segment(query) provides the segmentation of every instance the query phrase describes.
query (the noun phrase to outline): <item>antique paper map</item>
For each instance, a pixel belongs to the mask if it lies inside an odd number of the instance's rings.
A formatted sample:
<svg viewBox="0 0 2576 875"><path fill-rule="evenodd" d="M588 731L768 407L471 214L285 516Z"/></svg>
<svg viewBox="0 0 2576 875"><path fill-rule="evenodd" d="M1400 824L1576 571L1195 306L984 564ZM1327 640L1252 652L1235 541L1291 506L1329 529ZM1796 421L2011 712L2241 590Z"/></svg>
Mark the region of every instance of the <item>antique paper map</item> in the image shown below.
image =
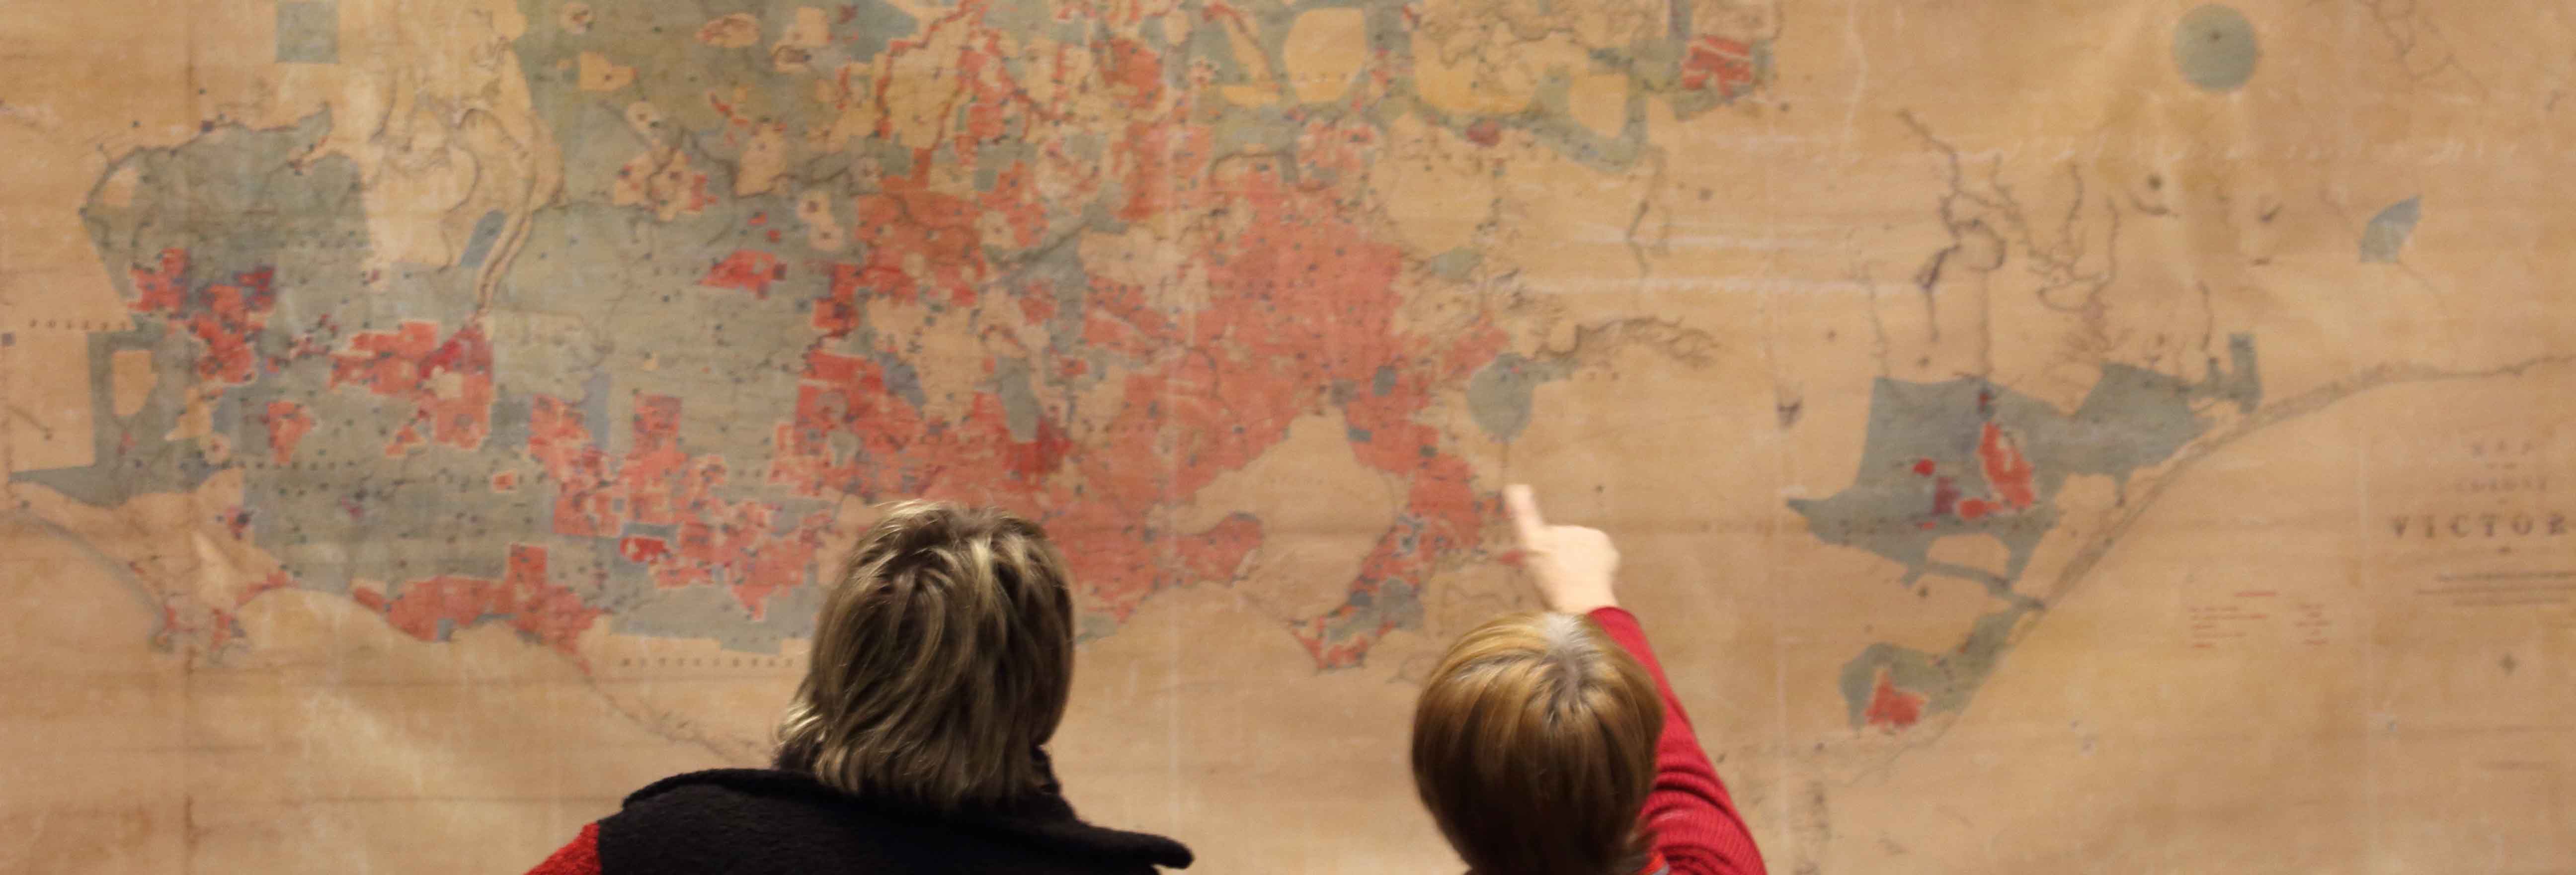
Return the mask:
<svg viewBox="0 0 2576 875"><path fill-rule="evenodd" d="M0 872L519 872L654 777L756 762L804 655L822 573L880 500L923 495L1016 508L1062 540L1079 575L1080 684L1055 757L1087 818L1183 838L1216 873L1455 872L1406 780L1403 746L1416 679L1450 635L1527 604L1494 499L1505 482L1534 483L1555 517L1611 530L1627 558L1624 585L1776 872L2576 872L2576 532L2576 12L2553 0L1984 3L1941 0L19 0L0 9L0 697Z"/></svg>

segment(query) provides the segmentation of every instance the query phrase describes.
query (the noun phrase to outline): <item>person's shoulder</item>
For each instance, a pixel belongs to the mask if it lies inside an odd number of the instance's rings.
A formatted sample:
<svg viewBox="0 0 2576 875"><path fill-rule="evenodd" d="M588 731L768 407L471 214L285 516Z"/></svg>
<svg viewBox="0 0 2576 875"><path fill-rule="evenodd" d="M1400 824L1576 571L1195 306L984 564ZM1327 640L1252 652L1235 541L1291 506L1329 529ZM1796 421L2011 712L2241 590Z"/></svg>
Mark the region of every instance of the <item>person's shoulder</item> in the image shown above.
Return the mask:
<svg viewBox="0 0 2576 875"><path fill-rule="evenodd" d="M680 774L659 780L629 794L624 801L624 809L632 810L739 800L769 800L823 803L839 800L841 794L807 774L777 769L714 769Z"/></svg>
<svg viewBox="0 0 2576 875"><path fill-rule="evenodd" d="M1161 867L1185 868L1192 859L1185 846L1159 836L1098 827L1079 820L1060 797L1050 796L1005 809L938 812L845 794L804 773L775 770L721 770L678 775L631 793L621 811L601 821L602 858L609 873L694 871L706 867L735 872L782 872L858 866L884 872L926 872L991 864L1007 870L1075 875L1152 875Z"/></svg>
<svg viewBox="0 0 2576 875"><path fill-rule="evenodd" d="M682 871L703 865L736 870L746 861L777 855L791 847L800 849L840 828L828 788L808 778L783 771L737 769L689 773L660 780L629 795L620 811L599 821L600 856L606 872Z"/></svg>
<svg viewBox="0 0 2576 875"><path fill-rule="evenodd" d="M978 833L1062 864L1062 871L1094 875L1152 875L1165 869L1187 869L1194 861L1194 855L1184 844L1160 835L1105 827L1082 821L1066 809L1057 815L1029 818L999 818L975 824Z"/></svg>

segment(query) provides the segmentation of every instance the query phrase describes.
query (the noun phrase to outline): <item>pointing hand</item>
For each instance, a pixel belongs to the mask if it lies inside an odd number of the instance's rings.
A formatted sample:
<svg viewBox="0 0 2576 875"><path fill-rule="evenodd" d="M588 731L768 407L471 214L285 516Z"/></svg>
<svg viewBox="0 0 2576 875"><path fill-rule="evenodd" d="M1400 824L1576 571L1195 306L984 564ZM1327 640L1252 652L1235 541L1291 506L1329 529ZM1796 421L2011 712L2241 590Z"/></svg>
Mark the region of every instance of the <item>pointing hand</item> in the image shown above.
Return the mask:
<svg viewBox="0 0 2576 875"><path fill-rule="evenodd" d="M1618 606L1612 589L1620 555L1603 531L1585 527L1547 524L1541 515L1530 487L1516 484L1505 488L1504 498L1513 521L1523 556L1523 565L1533 579L1544 608L1560 613L1584 614L1598 608Z"/></svg>

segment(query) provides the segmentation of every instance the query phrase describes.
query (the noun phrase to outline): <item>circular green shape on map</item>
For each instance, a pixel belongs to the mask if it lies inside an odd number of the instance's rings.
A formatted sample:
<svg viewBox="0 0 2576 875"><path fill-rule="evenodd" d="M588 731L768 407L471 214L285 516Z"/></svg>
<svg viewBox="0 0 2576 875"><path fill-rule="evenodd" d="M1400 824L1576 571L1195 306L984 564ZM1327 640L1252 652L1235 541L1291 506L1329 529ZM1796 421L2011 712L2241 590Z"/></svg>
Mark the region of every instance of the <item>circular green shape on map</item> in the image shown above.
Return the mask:
<svg viewBox="0 0 2576 875"><path fill-rule="evenodd" d="M2252 77L2259 58L2259 49L2253 24L2235 9L2226 5L2211 4L2195 8L2183 16L2175 31L2173 51L2176 65L2186 79L2203 90L2226 91L2237 89Z"/></svg>

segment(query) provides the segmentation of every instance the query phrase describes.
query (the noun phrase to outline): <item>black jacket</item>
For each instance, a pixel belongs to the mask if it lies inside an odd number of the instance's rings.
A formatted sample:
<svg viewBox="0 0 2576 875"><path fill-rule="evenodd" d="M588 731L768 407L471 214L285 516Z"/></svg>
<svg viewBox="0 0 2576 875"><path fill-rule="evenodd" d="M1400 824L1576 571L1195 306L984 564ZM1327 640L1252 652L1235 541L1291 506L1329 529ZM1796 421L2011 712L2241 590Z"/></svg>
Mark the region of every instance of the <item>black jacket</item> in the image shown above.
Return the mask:
<svg viewBox="0 0 2576 875"><path fill-rule="evenodd" d="M867 875L1154 875L1157 866L1183 868L1193 860L1189 849L1167 838L1095 827L1080 821L1059 793L1049 792L1006 806L991 806L942 815L847 795L799 772L735 768L686 774L658 781L627 797L622 811L599 822L597 840L601 875L779 875L817 873Z"/></svg>

